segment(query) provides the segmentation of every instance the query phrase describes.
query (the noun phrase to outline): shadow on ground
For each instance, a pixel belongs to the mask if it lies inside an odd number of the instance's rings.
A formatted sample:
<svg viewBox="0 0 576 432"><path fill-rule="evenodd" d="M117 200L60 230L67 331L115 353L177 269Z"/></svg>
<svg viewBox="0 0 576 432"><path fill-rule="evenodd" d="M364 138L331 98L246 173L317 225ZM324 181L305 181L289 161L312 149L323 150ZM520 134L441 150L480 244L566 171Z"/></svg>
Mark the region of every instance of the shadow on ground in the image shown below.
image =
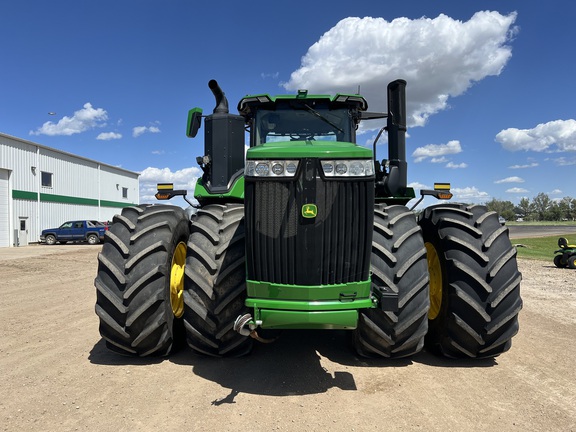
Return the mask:
<svg viewBox="0 0 576 432"><path fill-rule="evenodd" d="M279 396L316 394L325 392L332 388L338 388L342 390L358 390L352 370L359 368L391 368L406 367L416 363L432 367L450 367L467 368L490 367L497 364L494 359L476 360L457 360L438 357L424 351L408 359L367 359L358 357L352 349L349 338L351 333L343 331L296 330L283 332L277 341L270 344L255 343L253 351L250 355L239 358L216 358L198 355L186 347L174 353L168 358L142 358L121 356L108 350L102 340L97 343L91 351L89 359L92 363L108 365L136 365L155 364L166 360L179 365L191 367L194 375L216 383L223 387L231 390L230 394L214 401L214 405L234 402L234 397L239 393ZM330 372L323 365L323 357L334 363L329 366L334 371Z"/></svg>

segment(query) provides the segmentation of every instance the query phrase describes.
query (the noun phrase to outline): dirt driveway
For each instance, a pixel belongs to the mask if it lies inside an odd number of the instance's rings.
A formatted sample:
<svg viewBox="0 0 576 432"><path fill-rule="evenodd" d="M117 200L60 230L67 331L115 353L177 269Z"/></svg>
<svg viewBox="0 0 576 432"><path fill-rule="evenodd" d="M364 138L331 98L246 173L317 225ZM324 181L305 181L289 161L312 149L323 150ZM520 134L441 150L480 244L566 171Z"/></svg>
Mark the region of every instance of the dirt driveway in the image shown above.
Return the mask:
<svg viewBox="0 0 576 432"><path fill-rule="evenodd" d="M299 331L285 333L274 345L258 345L251 356L239 359L213 359L196 356L186 348L167 359L137 359L121 357L107 351L98 333L98 319L94 312L96 260L100 247L78 246L32 246L0 255L0 430L11 431L260 431L282 430L289 431L441 431L576 431L576 271L555 268L550 262L520 260L524 306L520 316L521 332L515 337L512 349L494 360L474 361L454 361L438 358L424 352L407 361L366 360L357 358L349 348L346 332Z"/></svg>

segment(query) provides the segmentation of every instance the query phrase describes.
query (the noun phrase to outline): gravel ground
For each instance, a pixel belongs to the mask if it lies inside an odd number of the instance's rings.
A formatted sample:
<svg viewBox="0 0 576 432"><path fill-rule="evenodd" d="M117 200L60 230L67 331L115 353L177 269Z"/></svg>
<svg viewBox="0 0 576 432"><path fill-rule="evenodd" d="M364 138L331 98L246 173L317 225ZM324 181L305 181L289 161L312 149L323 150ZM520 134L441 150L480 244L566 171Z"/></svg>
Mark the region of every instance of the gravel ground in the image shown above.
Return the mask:
<svg viewBox="0 0 576 432"><path fill-rule="evenodd" d="M478 361L456 361L439 358L423 352L409 360L394 361L357 359L349 347L346 332L298 331L285 333L275 344L257 345L252 355L239 359L214 359L197 356L186 348L166 359L142 359L122 357L107 351L98 333L98 319L94 312L95 292L93 285L100 246L68 245L51 247L35 246L0 252L0 430L11 431L153 431L160 430L235 431L306 430L357 431L463 431L576 431L576 346L576 271L555 268L551 262L519 260L524 306L519 318L521 327L510 351L494 359Z"/></svg>

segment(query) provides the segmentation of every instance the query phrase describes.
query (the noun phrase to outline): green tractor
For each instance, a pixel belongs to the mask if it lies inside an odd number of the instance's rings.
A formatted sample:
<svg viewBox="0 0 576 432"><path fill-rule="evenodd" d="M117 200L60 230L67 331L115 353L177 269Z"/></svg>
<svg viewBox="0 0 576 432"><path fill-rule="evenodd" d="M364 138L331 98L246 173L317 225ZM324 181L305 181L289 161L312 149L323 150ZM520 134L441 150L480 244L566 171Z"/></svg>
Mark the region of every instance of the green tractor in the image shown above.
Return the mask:
<svg viewBox="0 0 576 432"><path fill-rule="evenodd" d="M558 238L558 245L559 249L553 253L558 254L554 256L554 264L559 268L563 268L567 267L572 269L576 269L576 245L572 244L568 244L568 240L565 238Z"/></svg>
<svg viewBox="0 0 576 432"><path fill-rule="evenodd" d="M198 107L189 111L187 135L194 138L204 118L205 154L196 159L204 173L195 186L194 201L188 201L186 191L174 190L171 184L159 184L156 198L164 200L180 195L191 204L188 209L167 205L143 205L124 208L111 225L98 260L96 312L100 320L100 332L109 349L125 355L167 355L184 337L194 352L212 356L240 356L249 353L255 341L267 341L263 336L265 329L349 329L353 347L360 356L398 358L414 355L424 348L452 358L491 358L508 350L518 329L518 315L522 305L516 253L509 240L508 228L499 224L498 215L482 206L448 202L429 206L417 215L405 205L416 196L413 189L407 186L405 81L397 80L388 84L388 113L370 113L365 99L358 94L313 95L302 89L293 95L270 96L266 94L246 96L238 103L238 115L229 114L228 101L216 81L208 82L217 102L212 114L204 117ZM361 121L386 118L386 126L381 129L371 149L356 144L356 131ZM421 200L428 195L441 199L452 198L448 184L438 184L434 190L420 190ZM385 130L388 135L388 160L376 159L376 142ZM249 149L245 145L245 131L250 132Z"/></svg>

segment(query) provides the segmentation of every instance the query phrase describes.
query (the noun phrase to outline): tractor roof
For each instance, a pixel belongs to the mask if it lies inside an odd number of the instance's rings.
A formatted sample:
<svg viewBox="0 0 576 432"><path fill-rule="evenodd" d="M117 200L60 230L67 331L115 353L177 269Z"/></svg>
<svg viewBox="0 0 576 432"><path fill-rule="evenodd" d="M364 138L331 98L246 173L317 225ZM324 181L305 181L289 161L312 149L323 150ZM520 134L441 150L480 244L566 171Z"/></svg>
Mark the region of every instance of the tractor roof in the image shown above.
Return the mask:
<svg viewBox="0 0 576 432"><path fill-rule="evenodd" d="M366 111L368 105L364 97L359 95L341 94L337 94L333 97L329 95L310 95L307 90L298 90L298 93L294 95L285 95L271 96L267 94L253 95L249 95L242 98L238 104L238 112L244 116L249 116L253 115L255 110L260 109L269 109L274 110L277 105L292 101L299 101L311 103L316 102L323 102L328 104L332 108L352 107L361 111Z"/></svg>

